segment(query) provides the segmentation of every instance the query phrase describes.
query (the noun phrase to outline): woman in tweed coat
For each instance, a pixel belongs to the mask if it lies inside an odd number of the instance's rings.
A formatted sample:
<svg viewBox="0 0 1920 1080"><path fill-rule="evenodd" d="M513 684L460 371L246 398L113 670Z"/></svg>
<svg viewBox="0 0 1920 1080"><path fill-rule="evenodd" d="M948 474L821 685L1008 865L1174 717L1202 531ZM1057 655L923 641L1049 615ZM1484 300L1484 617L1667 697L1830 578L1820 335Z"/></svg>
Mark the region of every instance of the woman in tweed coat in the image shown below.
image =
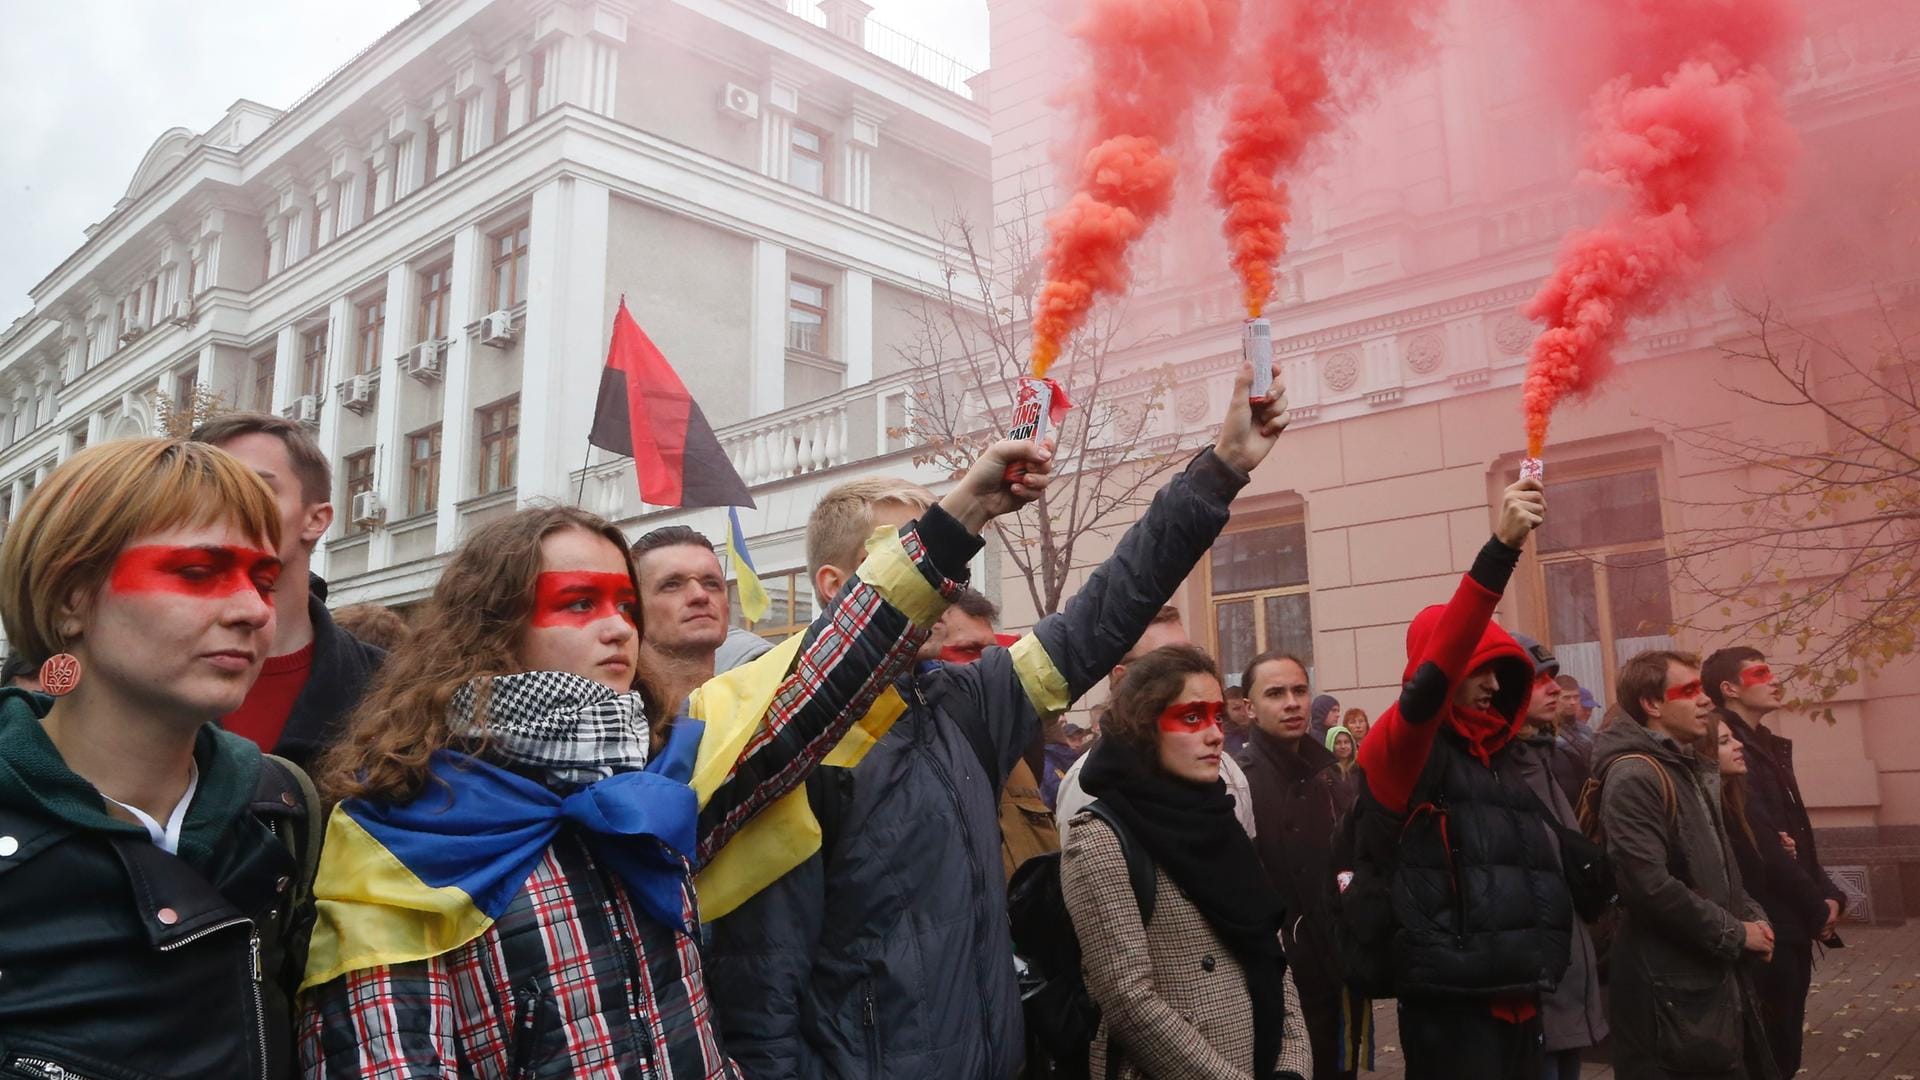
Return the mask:
<svg viewBox="0 0 1920 1080"><path fill-rule="evenodd" d="M1072 819L1062 857L1062 889L1081 947L1086 984L1103 1015L1091 1056L1091 1076L1116 1080L1265 1080L1312 1076L1311 1050L1292 979L1276 938L1283 915L1218 775L1225 736L1219 722L1224 705L1220 678L1209 656L1188 645L1159 649L1129 666L1107 719L1106 734L1083 770L1083 787L1126 827L1130 844L1151 856L1156 868L1152 918L1144 923L1131 885L1120 839L1105 820L1088 811Z"/></svg>

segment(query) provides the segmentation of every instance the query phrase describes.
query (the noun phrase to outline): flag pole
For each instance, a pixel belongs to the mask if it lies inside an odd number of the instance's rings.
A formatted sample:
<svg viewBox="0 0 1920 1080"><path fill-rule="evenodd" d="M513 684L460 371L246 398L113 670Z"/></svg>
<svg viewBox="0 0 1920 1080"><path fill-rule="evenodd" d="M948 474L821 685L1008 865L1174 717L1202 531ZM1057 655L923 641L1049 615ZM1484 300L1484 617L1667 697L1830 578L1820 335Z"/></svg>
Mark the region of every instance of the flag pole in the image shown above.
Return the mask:
<svg viewBox="0 0 1920 1080"><path fill-rule="evenodd" d="M576 496L576 506L584 510L584 487L587 477L587 471L590 466L591 454L593 448L591 442L588 442L583 460L582 473Z"/></svg>

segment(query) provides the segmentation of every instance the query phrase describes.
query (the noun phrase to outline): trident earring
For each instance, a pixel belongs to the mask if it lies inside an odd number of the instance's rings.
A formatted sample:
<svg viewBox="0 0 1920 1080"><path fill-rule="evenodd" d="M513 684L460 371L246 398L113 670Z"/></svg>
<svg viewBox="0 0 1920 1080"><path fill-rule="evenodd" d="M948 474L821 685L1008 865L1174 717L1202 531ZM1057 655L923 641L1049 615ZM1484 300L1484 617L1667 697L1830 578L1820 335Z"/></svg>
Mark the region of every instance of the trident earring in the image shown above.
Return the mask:
<svg viewBox="0 0 1920 1080"><path fill-rule="evenodd" d="M76 656L63 652L50 657L40 668L40 677L43 693L57 697L71 693L80 681L81 665Z"/></svg>

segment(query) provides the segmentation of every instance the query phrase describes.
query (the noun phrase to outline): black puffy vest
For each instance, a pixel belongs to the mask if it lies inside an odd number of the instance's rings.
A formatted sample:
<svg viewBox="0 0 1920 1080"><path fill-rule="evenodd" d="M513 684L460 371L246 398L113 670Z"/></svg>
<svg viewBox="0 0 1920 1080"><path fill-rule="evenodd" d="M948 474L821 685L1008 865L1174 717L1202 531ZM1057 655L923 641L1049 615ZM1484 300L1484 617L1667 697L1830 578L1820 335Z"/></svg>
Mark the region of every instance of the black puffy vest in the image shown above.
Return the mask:
<svg viewBox="0 0 1920 1080"><path fill-rule="evenodd" d="M1460 737L1450 731L1440 734L1409 802L1391 892L1397 927L1394 944L1395 987L1400 995L1484 996L1548 992L1555 987L1569 964L1574 909L1560 866L1556 841L1535 799L1519 778L1500 767L1511 746L1495 754L1491 769L1470 754Z"/></svg>

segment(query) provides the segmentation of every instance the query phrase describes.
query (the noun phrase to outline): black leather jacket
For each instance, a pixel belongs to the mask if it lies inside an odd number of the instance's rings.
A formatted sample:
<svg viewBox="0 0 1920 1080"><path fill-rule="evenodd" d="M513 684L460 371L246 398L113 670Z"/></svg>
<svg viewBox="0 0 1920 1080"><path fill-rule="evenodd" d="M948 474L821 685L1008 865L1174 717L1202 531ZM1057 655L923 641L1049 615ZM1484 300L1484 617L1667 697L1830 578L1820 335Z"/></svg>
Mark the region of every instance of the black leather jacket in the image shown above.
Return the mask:
<svg viewBox="0 0 1920 1080"><path fill-rule="evenodd" d="M281 1079L293 1075L291 997L298 983L311 911L289 912L299 870L284 835L305 837L306 811L298 782L282 766L265 762L247 814L228 829L205 866L198 868L144 839L79 830L55 817L0 806L0 1047L0 1076L68 1080L160 1080L164 1078Z"/></svg>

